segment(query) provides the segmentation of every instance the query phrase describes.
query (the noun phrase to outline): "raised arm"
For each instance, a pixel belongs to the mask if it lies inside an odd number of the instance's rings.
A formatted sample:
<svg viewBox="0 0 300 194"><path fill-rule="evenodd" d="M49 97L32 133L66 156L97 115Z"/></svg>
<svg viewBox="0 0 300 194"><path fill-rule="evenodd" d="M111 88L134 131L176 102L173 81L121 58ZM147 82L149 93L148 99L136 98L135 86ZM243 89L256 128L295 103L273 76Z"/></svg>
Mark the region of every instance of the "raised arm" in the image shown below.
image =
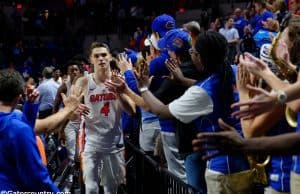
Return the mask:
<svg viewBox="0 0 300 194"><path fill-rule="evenodd" d="M141 95L146 103L149 107L151 111L152 112L157 115L158 115L158 117L166 119L167 118L173 118L168 106L163 103L152 94L148 88L149 88L151 81L151 80L149 77L149 73L147 64L142 64L140 68L139 72L135 71L135 75L138 83L138 85Z"/></svg>
<svg viewBox="0 0 300 194"><path fill-rule="evenodd" d="M278 78L270 69L266 63L265 63L261 60L255 57L248 53L245 53L245 57L244 59L241 55L240 59L241 65L246 66L247 70L265 80L268 85L273 89L276 91L277 90L282 90L292 85ZM295 101L291 101L287 104L293 111L298 112L300 108L300 100L293 100ZM299 78L298 76L298 80L300 81Z"/></svg>
<svg viewBox="0 0 300 194"><path fill-rule="evenodd" d="M288 155L299 154L300 152L299 145L300 147L300 133L289 133L275 136L257 137L246 139L242 138L233 127L232 127L220 120L219 123L221 128L226 131L215 133L198 133L197 139L193 140L193 147L194 151L214 150L218 150L218 152L213 154L204 156L203 159L207 159L223 154L232 154L236 155L249 154L259 154L266 155L264 154L277 155Z"/></svg>
<svg viewBox="0 0 300 194"><path fill-rule="evenodd" d="M142 97L138 95L134 92L128 87L127 86L124 92L129 97L136 103L136 105L140 106L142 108L146 111L150 111L150 107L146 103Z"/></svg>
<svg viewBox="0 0 300 194"><path fill-rule="evenodd" d="M251 137L262 136L278 122L284 115L284 111L283 106L276 106L273 110L262 114L252 118L246 119L241 119L241 123L244 136L244 137L248 138ZM254 78L253 79L253 74L249 73L244 65L240 65L238 68L237 75L237 86L238 88L240 101L245 101L251 99L249 96L249 90L246 86L251 83ZM241 107L241 110L250 108L248 107Z"/></svg>
<svg viewBox="0 0 300 194"><path fill-rule="evenodd" d="M72 113L74 113L74 110L81 111L83 112L88 110L88 108L82 105L80 105L79 109L76 109L79 105L82 100L84 94L85 94L87 87L88 81L86 77L81 77L76 80L76 81L74 85L72 85L71 90L71 95L67 98L66 99L64 94L62 94L66 100L64 109L53 115L44 119L39 120L37 119L35 127L35 132L38 133L45 133L56 128L60 125L64 123L67 119L72 118Z"/></svg>
<svg viewBox="0 0 300 194"><path fill-rule="evenodd" d="M86 77L79 77L71 87L71 92L70 92L71 94L76 96L78 97L82 95L83 94L85 95L87 93L88 87L88 78Z"/></svg>
<svg viewBox="0 0 300 194"><path fill-rule="evenodd" d="M43 134L49 132L49 130L51 130L55 129L65 121L68 120L70 115L76 110L77 110L80 105L80 100L81 102L82 95L79 97L72 95L68 97L67 97L63 94L62 93L62 98L65 106L62 110L44 119L37 119L36 121L35 128L35 132L38 134ZM80 107L82 110L83 104L82 107ZM87 108L85 107L86 109L84 110L87 110Z"/></svg>
<svg viewBox="0 0 300 194"><path fill-rule="evenodd" d="M118 99L119 99L120 104L123 110L130 115L132 115L136 113L136 107L134 102L130 97L125 94L120 94Z"/></svg>
<svg viewBox="0 0 300 194"><path fill-rule="evenodd" d="M148 106L145 102L142 97L138 95L129 87L123 78L119 76L115 76L115 77L113 81L108 81L104 84L111 90L121 95L127 100L128 96L130 99L129 103L130 102L132 105L132 102L137 105L144 109L144 110L148 111L150 110Z"/></svg>
<svg viewBox="0 0 300 194"><path fill-rule="evenodd" d="M150 108L151 111L156 114L161 118L166 119L171 118L175 118L185 123L189 123L195 119L203 115L211 114L213 108L212 101L208 94L201 88L197 86L194 86L188 89L182 96L175 100L170 103L171 104L166 105L158 99L148 90L149 82L148 69L146 65L143 65L140 70L140 71L135 73L141 93L143 98ZM201 109L198 108L201 107Z"/></svg>
<svg viewBox="0 0 300 194"><path fill-rule="evenodd" d="M62 93L66 94L67 90L66 83L62 83L60 87L58 88L56 96L54 102L53 113L54 113L58 112L60 104L61 104L62 100L61 93Z"/></svg>

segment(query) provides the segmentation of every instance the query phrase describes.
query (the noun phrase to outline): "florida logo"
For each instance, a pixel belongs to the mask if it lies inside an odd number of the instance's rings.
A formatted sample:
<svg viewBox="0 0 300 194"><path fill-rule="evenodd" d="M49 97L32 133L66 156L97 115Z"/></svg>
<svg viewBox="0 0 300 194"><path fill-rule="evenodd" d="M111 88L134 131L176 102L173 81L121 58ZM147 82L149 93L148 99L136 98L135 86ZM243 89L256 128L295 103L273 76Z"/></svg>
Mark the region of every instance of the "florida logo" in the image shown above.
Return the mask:
<svg viewBox="0 0 300 194"><path fill-rule="evenodd" d="M175 38L172 43L173 46L177 48L182 48L184 43L182 39L178 38Z"/></svg>
<svg viewBox="0 0 300 194"><path fill-rule="evenodd" d="M174 22L170 21L168 21L165 25L166 29L171 29L175 28Z"/></svg>

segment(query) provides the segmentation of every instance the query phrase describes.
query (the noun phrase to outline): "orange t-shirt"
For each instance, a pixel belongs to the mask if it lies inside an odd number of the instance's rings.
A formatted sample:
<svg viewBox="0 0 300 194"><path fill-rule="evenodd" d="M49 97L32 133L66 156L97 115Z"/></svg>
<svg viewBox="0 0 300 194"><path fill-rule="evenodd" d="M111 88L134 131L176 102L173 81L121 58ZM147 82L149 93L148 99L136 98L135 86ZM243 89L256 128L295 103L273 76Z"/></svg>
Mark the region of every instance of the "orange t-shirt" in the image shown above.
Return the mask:
<svg viewBox="0 0 300 194"><path fill-rule="evenodd" d="M45 148L43 143L40 137L38 136L36 136L36 140L38 148L42 161L42 162L45 166L47 165L47 161L46 157Z"/></svg>

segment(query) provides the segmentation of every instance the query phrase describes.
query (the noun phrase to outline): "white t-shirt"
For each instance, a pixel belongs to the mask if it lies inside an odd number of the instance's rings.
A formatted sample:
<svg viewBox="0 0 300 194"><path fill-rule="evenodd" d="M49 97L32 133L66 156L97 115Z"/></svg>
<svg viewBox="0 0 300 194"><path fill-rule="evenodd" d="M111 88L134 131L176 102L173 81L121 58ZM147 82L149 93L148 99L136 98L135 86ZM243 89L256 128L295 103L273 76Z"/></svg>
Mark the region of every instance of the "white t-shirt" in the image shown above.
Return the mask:
<svg viewBox="0 0 300 194"><path fill-rule="evenodd" d="M206 115L207 115L213 112L213 102L211 98L206 92L204 89L198 86L192 86L179 98L175 100L169 104L169 109L172 115L177 119L184 123L189 123L194 120L201 116Z"/></svg>
<svg viewBox="0 0 300 194"><path fill-rule="evenodd" d="M219 33L223 35L227 40L229 42L235 39L239 39L239 35L237 29L236 29L232 27L233 28L227 29L229 28L221 28L219 31Z"/></svg>

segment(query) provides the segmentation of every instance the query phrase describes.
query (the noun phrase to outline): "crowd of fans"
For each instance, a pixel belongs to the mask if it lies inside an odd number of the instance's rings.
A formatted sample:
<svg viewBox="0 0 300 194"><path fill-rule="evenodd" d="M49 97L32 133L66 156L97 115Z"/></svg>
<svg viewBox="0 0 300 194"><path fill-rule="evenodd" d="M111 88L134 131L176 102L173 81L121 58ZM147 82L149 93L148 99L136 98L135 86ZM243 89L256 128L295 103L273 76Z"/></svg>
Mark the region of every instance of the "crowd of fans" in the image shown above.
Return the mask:
<svg viewBox="0 0 300 194"><path fill-rule="evenodd" d="M56 1L49 5L43 1L27 1L23 2L17 1L0 1L0 24L2 27L0 34L0 59L2 67L14 66L14 68L19 69L27 59L31 60L38 68L32 68L35 81L39 75L41 77L42 68L52 63L52 59L55 58L56 62L61 66L61 70L65 69L65 64L69 58L79 53L83 53L83 43L86 36L89 35L96 37L99 35L106 35L106 43L111 44L110 34L118 34L120 41L129 39L128 48L139 49L143 46L142 42L151 31L150 25L155 16L163 12L171 13L174 16L179 7L183 6L188 9L200 7L204 9L209 6L209 3L204 1L194 2L177 1L171 0L161 2L157 0L152 2L119 0L107 1L95 1L83 0L81 1ZM140 31L144 32L142 36L138 33ZM159 8L154 5L160 4ZM127 36L132 33L132 37ZM135 30L138 32L134 34Z"/></svg>
<svg viewBox="0 0 300 194"><path fill-rule="evenodd" d="M120 52L112 51L107 43L93 42L86 51L87 57L80 55L70 57L63 70L54 56L42 66L36 64L32 56L24 54L23 42L19 40L11 51L17 67L11 62L6 70L0 71L0 166L0 190L58 191L57 186L53 183L45 166L47 155L43 147L49 133L55 134L56 142L65 146L69 163L81 162L83 188L86 193L98 193L101 185L106 194L117 193L119 185L125 185L124 137L148 155L157 159L172 173L182 181L190 185L199 193L215 194L220 193L275 193L299 193L300 178L299 161L299 139L297 121L299 106L299 50L300 18L297 14L300 7L300 2L296 0L287 1L283 0L255 0L252 6L244 10L237 8L225 17L215 19L206 30L196 21L190 21L181 26L176 26L176 21L171 15L163 14L152 18L150 28L137 26L129 43L129 47ZM32 79L36 67L41 73L39 80ZM14 110L21 101L24 113ZM97 17L104 18L108 16L95 13ZM50 28L43 33L52 33Z"/></svg>

